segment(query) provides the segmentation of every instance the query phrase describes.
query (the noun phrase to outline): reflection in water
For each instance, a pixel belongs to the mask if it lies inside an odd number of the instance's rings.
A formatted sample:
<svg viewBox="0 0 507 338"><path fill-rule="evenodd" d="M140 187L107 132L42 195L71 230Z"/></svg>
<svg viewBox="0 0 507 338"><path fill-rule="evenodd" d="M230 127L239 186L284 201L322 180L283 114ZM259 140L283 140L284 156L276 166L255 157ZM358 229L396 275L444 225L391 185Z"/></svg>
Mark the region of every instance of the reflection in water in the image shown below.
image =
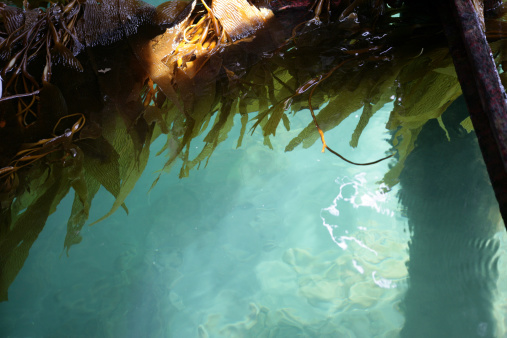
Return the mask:
<svg viewBox="0 0 507 338"><path fill-rule="evenodd" d="M399 337L401 328L406 336L417 337L417 330L437 338L442 320L425 315L424 311L436 313L457 325L463 322L457 315L464 312L485 311L491 320L478 322L474 332L485 332L502 320L505 309L493 312L495 271L496 241L470 234L474 227L467 228L468 240L429 226L412 233L409 290L407 281L408 233L404 232L406 220L400 213L395 188L390 191L378 184L388 164L363 168L351 167L319 153L320 147L285 153L282 145L274 143L275 151L265 149L261 133L246 139L244 149L235 149L234 141L225 141L205 170L197 171L184 181L170 174L145 197L160 163L151 162L140 183L128 199L130 214L117 213L103 223L83 228L83 242L72 250L70 256L59 259L69 208L61 208L53 215L32 250L23 270L13 285L10 301L0 304L0 324L2 336L99 337L218 337L273 338ZM97 217L107 212L109 193L100 190L91 217ZM382 139L384 129L366 127L365 141ZM449 265L457 259L468 259L477 253L475 265ZM432 214L429 209L415 215L415 209L406 208L415 218ZM378 153L389 149L387 142L375 142ZM294 136L280 131L276 137L289 140ZM470 206L484 205L476 195ZM344 121L344 128L350 130L355 121ZM405 180L402 187L406 193L411 185ZM474 222L491 208L485 207ZM474 283L488 281L482 289ZM403 202L413 195L402 193ZM440 182L444 193L447 182ZM483 305L476 299L488 299ZM465 180L469 188L473 180ZM343 143L343 133L337 132ZM387 119L389 108L382 117Z"/></svg>
<svg viewBox="0 0 507 338"><path fill-rule="evenodd" d="M402 331L402 337L499 337L505 334L502 324L503 312L496 310L499 250L500 242L496 232L506 232L500 221L498 208L474 134L468 134L461 128L448 128L450 141L435 120L423 128L416 148L406 161L405 168L400 178L401 182L400 198L406 210L411 236L409 247L410 260L408 264L409 288L404 301L406 323ZM467 116L463 100L459 100L443 116L445 125L455 126Z"/></svg>

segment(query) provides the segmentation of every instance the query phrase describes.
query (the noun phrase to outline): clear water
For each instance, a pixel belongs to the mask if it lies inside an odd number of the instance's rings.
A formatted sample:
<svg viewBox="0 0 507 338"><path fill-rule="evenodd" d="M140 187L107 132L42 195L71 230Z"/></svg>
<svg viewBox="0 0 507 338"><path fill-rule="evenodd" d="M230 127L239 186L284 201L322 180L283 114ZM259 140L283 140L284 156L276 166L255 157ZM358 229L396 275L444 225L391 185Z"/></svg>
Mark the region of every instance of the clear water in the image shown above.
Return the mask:
<svg viewBox="0 0 507 338"><path fill-rule="evenodd" d="M33 246L24 267L9 290L9 302L0 303L0 335L6 337L371 337L504 337L507 325L507 236L502 223L496 229L488 220L483 224L484 234L468 232L457 240L451 240L464 231L451 226L431 235L434 240L423 242L428 251L418 254L415 234L410 234L405 211L398 200L400 185L388 192L378 183L389 166L388 162L366 167L351 166L328 153L321 154L319 144L285 154L284 147L310 119L309 113L302 111L293 116L291 133L280 129L273 141L274 151L264 147L259 132L246 138L241 149L234 149L239 123L213 156L206 168L192 172L189 178L178 180L176 171L164 175L152 192L147 192L165 159L153 157L138 184L126 201L130 214L120 211L101 223L83 229L83 242L71 248L69 258L63 251L66 224L73 196L68 196L60 205ZM359 117L354 114L337 128L326 134L327 143L355 161L372 161L390 149L389 136L384 127L391 108L387 107L373 117L363 135L357 150L351 150L347 143ZM93 203L90 220L97 219L107 212L113 201L106 191L100 191ZM459 243L487 251L484 260L476 251L465 249ZM447 252L439 253L441 239L449 243ZM465 278L456 282L455 265ZM455 213L469 213L472 206L464 206ZM449 295L455 292L466 301L460 302ZM486 207L498 215L497 205ZM467 326L466 333L451 329ZM193 141L197 151L204 144ZM161 142L153 145L154 152L161 146ZM410 265L409 247L414 253ZM466 264L478 258L479 264ZM415 272L409 280L408 269ZM467 194L474 194L472 185Z"/></svg>

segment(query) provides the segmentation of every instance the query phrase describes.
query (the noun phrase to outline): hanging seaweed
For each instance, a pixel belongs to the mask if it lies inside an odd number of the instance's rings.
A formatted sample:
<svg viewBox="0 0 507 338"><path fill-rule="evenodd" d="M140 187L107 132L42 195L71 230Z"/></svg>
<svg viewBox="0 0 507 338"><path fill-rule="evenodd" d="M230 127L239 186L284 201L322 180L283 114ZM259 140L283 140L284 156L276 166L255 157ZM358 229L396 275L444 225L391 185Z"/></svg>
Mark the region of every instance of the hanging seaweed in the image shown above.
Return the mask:
<svg viewBox="0 0 507 338"><path fill-rule="evenodd" d="M339 151L326 143L324 135L357 110L363 111L349 145L356 147L362 132L372 116L388 102L395 102L387 127L394 133L394 147L398 161L383 178L390 187L396 184L406 157L414 147L419 131L428 120L437 119L461 93L438 20L430 10L398 1L364 0L267 1L221 0L169 1L155 8L140 1L80 0L50 2L42 1L0 3L0 300L6 300L8 287L21 268L32 244L63 197L72 190L75 196L67 227L64 250L81 241L80 231L86 222L94 196L102 185L115 199L110 211L96 222L102 220L121 208L128 210L124 202L146 166L152 141L160 137L166 137L165 146L158 152L167 156L165 172L181 162L180 177L189 175L190 170L208 162L217 146L227 138L237 114L242 118L238 148L247 132L260 128L268 147L280 124L289 131L291 115L308 108L308 125L285 147L288 152L300 145L307 148L320 138L324 148L338 155ZM504 8L500 8L487 15L485 26L500 65L507 62L502 32ZM204 133L205 146L193 159L190 154L192 139ZM372 159L355 159L351 162L375 162L385 154L372 154Z"/></svg>

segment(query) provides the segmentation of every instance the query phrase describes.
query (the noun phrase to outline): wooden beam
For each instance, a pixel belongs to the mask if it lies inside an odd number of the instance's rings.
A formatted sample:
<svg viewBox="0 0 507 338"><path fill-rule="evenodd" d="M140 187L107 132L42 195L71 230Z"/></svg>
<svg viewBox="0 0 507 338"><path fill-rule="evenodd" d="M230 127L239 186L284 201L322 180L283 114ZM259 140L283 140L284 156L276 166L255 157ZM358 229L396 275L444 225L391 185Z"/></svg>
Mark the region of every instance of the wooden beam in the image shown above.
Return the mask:
<svg viewBox="0 0 507 338"><path fill-rule="evenodd" d="M506 95L498 74L497 69L480 20L482 13L476 12L473 0L452 0L448 1L434 0L433 2L440 15L456 70L474 127L493 188L498 201L502 217L507 227L507 108Z"/></svg>

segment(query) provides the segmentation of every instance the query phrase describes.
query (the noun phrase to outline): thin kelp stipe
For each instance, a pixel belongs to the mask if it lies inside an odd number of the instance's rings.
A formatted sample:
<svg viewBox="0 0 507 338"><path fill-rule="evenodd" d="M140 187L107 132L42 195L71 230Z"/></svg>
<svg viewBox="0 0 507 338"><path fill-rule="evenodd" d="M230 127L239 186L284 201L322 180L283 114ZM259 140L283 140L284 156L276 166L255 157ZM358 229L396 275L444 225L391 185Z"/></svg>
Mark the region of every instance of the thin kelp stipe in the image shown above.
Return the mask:
<svg viewBox="0 0 507 338"><path fill-rule="evenodd" d="M344 157L337 152L332 149L327 145L325 140L324 133L320 127L318 123L311 103L311 99L314 92L318 85L327 78L337 69L347 62L347 59L332 69L324 76L319 78L316 82L312 84L312 88L309 94L308 101L309 109L313 120L318 131L323 145L322 152L326 149L332 153L346 162L355 165L363 166L372 165L381 162L394 156L393 154L372 162L362 163L357 163L349 160Z"/></svg>

